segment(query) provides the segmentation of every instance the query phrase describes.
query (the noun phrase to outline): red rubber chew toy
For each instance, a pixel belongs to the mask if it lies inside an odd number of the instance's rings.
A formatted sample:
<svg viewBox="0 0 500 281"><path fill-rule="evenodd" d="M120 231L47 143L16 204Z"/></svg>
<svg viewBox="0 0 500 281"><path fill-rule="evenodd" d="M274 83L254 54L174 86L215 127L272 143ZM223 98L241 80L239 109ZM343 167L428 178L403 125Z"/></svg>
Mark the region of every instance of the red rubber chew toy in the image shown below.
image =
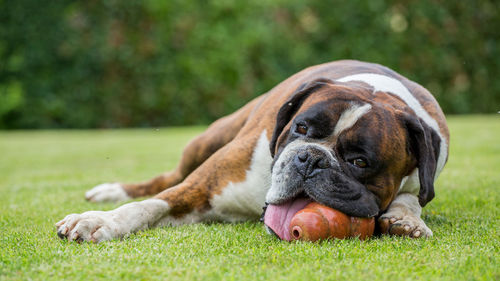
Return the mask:
<svg viewBox="0 0 500 281"><path fill-rule="evenodd" d="M374 218L365 218L351 217L341 212L312 201L305 208L297 212L292 219L290 223L290 232L291 240L316 241L321 239L336 238L342 239L349 237L358 237L363 240L373 235L375 225Z"/></svg>

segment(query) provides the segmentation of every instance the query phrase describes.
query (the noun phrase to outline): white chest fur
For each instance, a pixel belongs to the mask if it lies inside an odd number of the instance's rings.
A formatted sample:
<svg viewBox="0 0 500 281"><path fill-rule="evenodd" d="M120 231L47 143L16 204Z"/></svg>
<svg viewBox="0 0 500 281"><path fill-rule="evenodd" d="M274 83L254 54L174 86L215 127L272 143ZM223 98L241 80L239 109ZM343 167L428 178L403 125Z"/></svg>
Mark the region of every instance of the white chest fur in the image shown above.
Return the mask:
<svg viewBox="0 0 500 281"><path fill-rule="evenodd" d="M212 219L233 222L259 218L262 212L262 208L265 202L265 196L271 184L271 170L272 159L269 149L269 141L265 129L261 134L256 145L252 156L250 168L246 172L246 176L245 181L236 183L231 182L225 187L220 195L215 195L211 200L212 209L206 215L206 219Z"/></svg>

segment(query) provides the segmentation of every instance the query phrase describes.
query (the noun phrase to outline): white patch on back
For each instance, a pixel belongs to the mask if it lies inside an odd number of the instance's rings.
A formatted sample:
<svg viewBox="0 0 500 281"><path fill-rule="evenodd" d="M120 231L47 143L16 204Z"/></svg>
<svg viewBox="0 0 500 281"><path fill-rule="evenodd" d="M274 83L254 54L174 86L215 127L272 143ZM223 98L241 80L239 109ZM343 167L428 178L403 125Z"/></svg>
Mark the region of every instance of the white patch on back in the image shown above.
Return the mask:
<svg viewBox="0 0 500 281"><path fill-rule="evenodd" d="M225 187L220 195L215 195L210 201L212 209L204 215L205 219L209 219L222 220L232 222L259 218L262 213L262 208L265 202L265 196L271 184L271 165L273 160L270 153L269 146L269 141L266 135L266 129L261 134L254 149L249 170L246 171L246 176L245 181L236 183L231 182Z"/></svg>
<svg viewBox="0 0 500 281"><path fill-rule="evenodd" d="M437 163L435 178L436 179L442 170L446 161L447 145L445 140L441 133L438 125L435 119L433 119L406 87L398 79L383 75L371 73L362 73L344 77L336 80L341 82L360 81L365 83L373 87L373 92L375 93L379 91L385 92L389 92L401 98L409 107L413 109L416 114L420 118L437 133L441 140L440 145L440 152Z"/></svg>
<svg viewBox="0 0 500 281"><path fill-rule="evenodd" d="M333 135L337 136L344 131L350 128L365 114L370 110L372 106L369 104L365 104L361 106L354 103L351 107L343 112L336 125Z"/></svg>

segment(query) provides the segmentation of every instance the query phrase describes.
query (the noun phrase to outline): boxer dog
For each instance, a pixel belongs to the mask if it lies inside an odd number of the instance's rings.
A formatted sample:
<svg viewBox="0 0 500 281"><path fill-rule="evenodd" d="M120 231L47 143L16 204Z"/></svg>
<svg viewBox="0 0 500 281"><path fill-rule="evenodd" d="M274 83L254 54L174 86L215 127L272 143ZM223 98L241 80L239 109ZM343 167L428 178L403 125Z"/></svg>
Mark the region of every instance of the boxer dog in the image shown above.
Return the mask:
<svg viewBox="0 0 500 281"><path fill-rule="evenodd" d="M433 234L421 218L421 210L434 196L434 182L444 166L448 156L449 134L444 115L434 97L422 86L381 65L349 60L343 60L310 67L292 76L230 115L217 120L203 133L187 145L177 168L145 182L136 184L109 183L98 185L86 193L86 199L93 202L112 201L117 202L145 196L155 196L151 199L129 203L110 211L90 211L79 214L70 214L56 224L58 236L71 241L88 241L97 242L124 237L135 232L154 227L211 221L235 222L259 218L266 203L282 208L272 216L284 217L297 200L309 199L357 217L376 217L380 233L413 237L428 237Z"/></svg>

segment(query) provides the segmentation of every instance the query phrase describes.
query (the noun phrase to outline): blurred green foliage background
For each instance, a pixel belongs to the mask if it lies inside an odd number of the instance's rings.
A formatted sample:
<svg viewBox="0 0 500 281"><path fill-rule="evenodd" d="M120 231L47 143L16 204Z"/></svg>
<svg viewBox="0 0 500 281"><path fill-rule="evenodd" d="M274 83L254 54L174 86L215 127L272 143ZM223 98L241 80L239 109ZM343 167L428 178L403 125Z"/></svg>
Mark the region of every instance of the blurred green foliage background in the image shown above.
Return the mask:
<svg viewBox="0 0 500 281"><path fill-rule="evenodd" d="M99 1L95 0L73 1L0 0L0 128L86 128L163 126L208 123L234 110L296 72L308 66L333 60L349 58L375 62L388 66L428 88L438 99L447 114L497 112L500 108L500 5L498 1L474 0L447 1L431 0L413 1L393 0L310 1L288 0L244 1L231 0L209 1L193 0Z"/></svg>

